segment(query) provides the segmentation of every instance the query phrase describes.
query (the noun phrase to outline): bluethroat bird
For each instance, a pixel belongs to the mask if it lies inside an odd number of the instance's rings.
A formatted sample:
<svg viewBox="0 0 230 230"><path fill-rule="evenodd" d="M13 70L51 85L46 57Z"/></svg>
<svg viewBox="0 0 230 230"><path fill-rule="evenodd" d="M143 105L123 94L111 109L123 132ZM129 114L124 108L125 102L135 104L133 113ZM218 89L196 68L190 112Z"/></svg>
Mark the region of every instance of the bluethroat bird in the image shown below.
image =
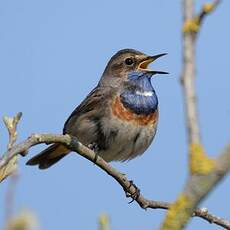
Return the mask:
<svg viewBox="0 0 230 230"><path fill-rule="evenodd" d="M151 143L156 133L158 120L158 99L154 89L151 83L151 77L157 74L167 74L167 72L149 70L148 65L160 57L165 55L165 53L153 56L148 56L143 53L133 49L123 49L118 52L111 58L106 67L98 84L72 113L64 124L63 134L68 134L75 137L82 143L92 149L107 162L114 161L123 161L135 158L135 157L144 153ZM40 169L45 169L51 166L68 154L70 151L66 146L57 143L50 146L34 157L27 162L28 165L38 165Z"/></svg>

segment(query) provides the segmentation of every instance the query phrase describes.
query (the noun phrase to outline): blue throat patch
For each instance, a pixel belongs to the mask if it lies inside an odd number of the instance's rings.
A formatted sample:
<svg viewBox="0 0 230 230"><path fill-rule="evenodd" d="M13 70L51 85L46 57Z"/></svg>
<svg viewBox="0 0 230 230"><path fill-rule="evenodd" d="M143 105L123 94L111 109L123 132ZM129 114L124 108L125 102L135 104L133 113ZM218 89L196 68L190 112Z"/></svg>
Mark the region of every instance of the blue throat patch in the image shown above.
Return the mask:
<svg viewBox="0 0 230 230"><path fill-rule="evenodd" d="M158 106L158 101L157 96L153 87L151 83L151 78L152 74L147 72L142 72L138 71L140 72L130 72L128 75L128 81L124 84L124 89L120 96L122 102L124 106L128 108L137 114L145 114L147 115L151 113L155 112Z"/></svg>

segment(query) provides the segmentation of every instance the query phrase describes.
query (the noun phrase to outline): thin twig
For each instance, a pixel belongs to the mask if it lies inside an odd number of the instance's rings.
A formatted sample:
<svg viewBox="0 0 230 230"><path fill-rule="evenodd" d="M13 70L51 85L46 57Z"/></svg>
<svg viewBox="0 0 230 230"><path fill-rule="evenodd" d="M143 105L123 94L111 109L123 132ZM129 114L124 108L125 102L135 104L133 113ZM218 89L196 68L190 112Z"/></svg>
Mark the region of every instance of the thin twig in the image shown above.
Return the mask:
<svg viewBox="0 0 230 230"><path fill-rule="evenodd" d="M12 218L14 209L15 193L16 187L18 180L19 176L18 173L14 172L9 179L11 179L7 182L9 183L8 186L6 193L5 202L5 223L7 224L10 219Z"/></svg>
<svg viewBox="0 0 230 230"><path fill-rule="evenodd" d="M186 118L188 133L189 143L200 143L200 133L198 117L197 104L195 86L195 71L196 73L195 66L195 44L194 33L184 32L183 55L183 72L181 76L181 81L183 86L184 96L184 104L185 108ZM183 8L184 8L184 21L190 21L194 18L193 13L193 0L185 0Z"/></svg>
<svg viewBox="0 0 230 230"><path fill-rule="evenodd" d="M18 175L16 171L17 167L17 156L12 157L6 166L6 167L1 169L0 172L0 181L4 180L7 177L11 175L8 187L6 194L5 205L5 221L7 224L9 220L12 216L14 204L14 198L15 188L17 183ZM17 139L17 126L22 116L22 112L18 112L13 118L5 116L3 117L3 121L8 131L9 137L9 141L7 147L8 151L12 148L15 143ZM3 156L7 158L7 155Z"/></svg>
<svg viewBox="0 0 230 230"><path fill-rule="evenodd" d="M183 0L184 21L183 32L183 72L181 77L181 81L184 93L184 101L188 136L189 148L189 157L190 175L183 190L174 203L172 204L160 229L163 230L180 230L184 228L189 220L191 215L199 204L207 195L221 180L228 172L230 168L230 144L227 148L217 159L211 159L207 156L201 143L200 130L197 107L195 84L196 68L195 57L196 39L202 22L207 15L215 9L221 0L213 1L213 3L205 4L198 15L194 15L194 0ZM220 217L215 217L214 219L219 221ZM229 162L226 164L225 160Z"/></svg>
<svg viewBox="0 0 230 230"><path fill-rule="evenodd" d="M9 136L9 140L8 147L7 145L8 150L12 148L16 141L17 137L17 126L22 116L22 113L20 112L16 114L13 118L5 116L3 118L4 123L8 131Z"/></svg>
<svg viewBox="0 0 230 230"><path fill-rule="evenodd" d="M9 141L7 147L8 150L10 150L13 146L15 143L17 139L17 126L22 116L22 114L23 113L19 112L13 118L5 116L3 118L4 123L8 131L9 137ZM17 167L17 157L19 156L14 156L16 157L11 158L10 162L3 168L0 171L0 182L16 171ZM4 154L1 160L5 161L3 160L6 158L8 158L8 156Z"/></svg>
<svg viewBox="0 0 230 230"><path fill-rule="evenodd" d="M54 143L60 143L64 144L71 150L79 154L85 158L89 160L115 179L122 187L124 189L125 193L131 195L136 193L136 188L128 179L125 175L114 168L108 163L99 156L96 157L95 153L82 144L75 138L68 135L41 134L33 134L26 140L17 145L13 146L5 155L9 157L0 161L0 169L6 165L10 160L12 158L22 152L28 153L28 150L33 146L43 143L49 144ZM141 208L145 209L149 208L154 209L167 209L170 207L170 203L158 201L149 200L145 198L142 194L141 194L133 199L138 203ZM214 223L225 228L226 229L230 229L230 222L221 218L220 218L208 213L207 210L198 209L194 212L194 216L198 216L205 220L206 220L210 223ZM229 147L227 155L230 155L230 145ZM228 161L230 166L230 159L229 161Z"/></svg>

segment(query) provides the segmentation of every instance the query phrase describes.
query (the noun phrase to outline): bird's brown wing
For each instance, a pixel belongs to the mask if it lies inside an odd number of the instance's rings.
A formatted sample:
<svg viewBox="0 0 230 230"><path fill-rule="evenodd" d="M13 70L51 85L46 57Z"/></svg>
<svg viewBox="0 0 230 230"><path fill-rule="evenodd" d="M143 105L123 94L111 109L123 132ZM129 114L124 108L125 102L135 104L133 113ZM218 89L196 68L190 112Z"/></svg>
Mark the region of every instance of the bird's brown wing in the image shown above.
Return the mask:
<svg viewBox="0 0 230 230"><path fill-rule="evenodd" d="M96 142L100 139L103 140L101 126L101 118L104 117L109 113L110 103L112 103L112 100L117 91L116 88L108 87L97 87L91 91L91 92L85 99L72 113L65 123L63 131L64 134L69 134L77 137L83 144L87 145ZM101 142L101 148L103 145Z"/></svg>
<svg viewBox="0 0 230 230"><path fill-rule="evenodd" d="M102 135L103 132L100 131L100 119L106 112L105 105L109 102L114 91L114 89L110 88L106 88L96 87L76 109L72 113L65 123L63 131L64 135L65 133L78 137L80 141L85 144L93 143L98 141L99 145L103 148L105 139ZM45 169L51 166L68 154L70 151L64 145L60 144L53 144L32 158L27 162L27 165L38 165L40 169Z"/></svg>

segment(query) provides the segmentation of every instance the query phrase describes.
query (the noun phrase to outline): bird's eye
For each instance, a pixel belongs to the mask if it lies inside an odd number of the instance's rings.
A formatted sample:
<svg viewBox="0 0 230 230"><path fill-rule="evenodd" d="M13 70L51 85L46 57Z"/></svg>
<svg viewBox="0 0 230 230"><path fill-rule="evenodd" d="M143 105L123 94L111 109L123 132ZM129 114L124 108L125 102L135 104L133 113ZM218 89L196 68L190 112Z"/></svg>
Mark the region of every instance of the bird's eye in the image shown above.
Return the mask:
<svg viewBox="0 0 230 230"><path fill-rule="evenodd" d="M132 58L128 58L126 59L125 60L125 64L128 65L133 65L134 62Z"/></svg>

